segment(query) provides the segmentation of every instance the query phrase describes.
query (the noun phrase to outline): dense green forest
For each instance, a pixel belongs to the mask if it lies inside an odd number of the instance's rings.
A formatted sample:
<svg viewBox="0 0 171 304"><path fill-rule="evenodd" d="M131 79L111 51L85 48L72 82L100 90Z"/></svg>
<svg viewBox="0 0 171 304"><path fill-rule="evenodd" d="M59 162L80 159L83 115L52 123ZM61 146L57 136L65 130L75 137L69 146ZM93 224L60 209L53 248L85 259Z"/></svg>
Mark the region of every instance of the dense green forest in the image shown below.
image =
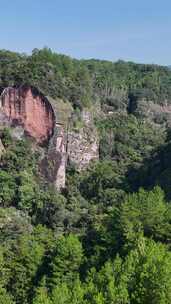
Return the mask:
<svg viewBox="0 0 171 304"><path fill-rule="evenodd" d="M99 149L100 159L90 164L87 170L79 172L70 164L67 169L66 188L60 193L46 183L40 173L38 163L39 151L32 151L29 139L17 140L12 139L10 128L0 129L0 137L5 150L0 159L0 304L7 304L171 304L171 298L171 135L167 117L155 120L144 118L144 113L135 111L139 102L151 103L162 106L171 105L171 72L168 68L155 65L146 65L120 61L115 63L96 60L76 60L66 56L56 54L46 48L41 50L33 50L32 55L18 54L3 50L0 51L0 91L7 86L26 84L34 85L46 95L55 99L60 98L65 102L70 102L77 113L85 108L92 108L95 113L95 123L100 139Z"/></svg>
<svg viewBox="0 0 171 304"><path fill-rule="evenodd" d="M99 101L104 105L115 108L123 108L128 106L128 99L134 102L139 98L145 98L148 100L152 100L156 103L171 103L171 71L169 68L155 65L136 64L132 62L127 62L119 61L115 63L97 60L76 60L64 55L53 53L48 47L41 50L34 49L31 56L0 50L0 87L28 83L37 87L46 95L67 99L78 107L86 106Z"/></svg>

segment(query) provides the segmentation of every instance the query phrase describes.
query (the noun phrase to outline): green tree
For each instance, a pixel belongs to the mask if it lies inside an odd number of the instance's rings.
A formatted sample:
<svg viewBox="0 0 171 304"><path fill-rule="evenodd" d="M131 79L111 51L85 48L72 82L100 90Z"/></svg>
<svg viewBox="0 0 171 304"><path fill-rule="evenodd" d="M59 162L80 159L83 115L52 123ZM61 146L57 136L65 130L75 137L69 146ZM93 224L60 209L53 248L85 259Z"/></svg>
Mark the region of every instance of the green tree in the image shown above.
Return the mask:
<svg viewBox="0 0 171 304"><path fill-rule="evenodd" d="M160 240L164 242L170 240L171 233L170 218L171 214L170 213L170 206L166 203L163 192L160 187L156 187L151 191L146 191L142 189L137 193L132 194L128 195L120 209L119 217L119 222L120 228L124 237L128 240L135 237L137 232L143 231L146 237L152 237L157 240Z"/></svg>
<svg viewBox="0 0 171 304"><path fill-rule="evenodd" d="M61 282L66 282L70 283L79 276L78 273L83 257L82 245L76 236L72 234L71 234L67 236L66 237L62 236L58 239L56 243L56 247L54 251L54 258L52 259L51 268L52 269L51 273L50 284L54 287Z"/></svg>
<svg viewBox="0 0 171 304"><path fill-rule="evenodd" d="M5 171L1 170L0 173L0 202L1 206L7 207L14 204L15 195L16 191L16 185L14 177Z"/></svg>
<svg viewBox="0 0 171 304"><path fill-rule="evenodd" d="M6 291L5 289L0 286L0 303L3 304L15 304L15 303L10 296Z"/></svg>
<svg viewBox="0 0 171 304"><path fill-rule="evenodd" d="M39 287L36 291L36 295L33 300L32 304L52 304L52 302L47 293L47 291L45 287Z"/></svg>

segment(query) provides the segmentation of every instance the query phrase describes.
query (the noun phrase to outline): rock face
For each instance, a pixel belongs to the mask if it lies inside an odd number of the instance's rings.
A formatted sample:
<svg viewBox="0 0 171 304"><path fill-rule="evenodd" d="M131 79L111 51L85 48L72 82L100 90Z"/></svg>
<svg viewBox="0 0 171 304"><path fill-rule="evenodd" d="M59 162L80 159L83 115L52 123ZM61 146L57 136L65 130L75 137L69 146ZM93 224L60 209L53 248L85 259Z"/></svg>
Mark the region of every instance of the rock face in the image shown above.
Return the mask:
<svg viewBox="0 0 171 304"><path fill-rule="evenodd" d="M84 125L79 131L69 130L68 135L68 144L67 148L68 158L69 163L73 164L76 168L79 171L87 168L87 167L92 160L98 160L99 156L99 140L97 132L95 127L93 123L93 118L90 112L86 111L82 111L82 120L84 124Z"/></svg>
<svg viewBox="0 0 171 304"><path fill-rule="evenodd" d="M37 89L30 86L22 86L18 88L10 87L3 90L0 99L0 126L12 127L12 133L14 137L18 139L28 136L33 139L33 142L36 143L36 147L42 146L43 151L40 163L40 171L44 176L49 184L54 184L58 191L65 187L65 178L66 166L68 161L76 166L77 170L81 170L86 168L91 160L98 159L98 147L99 149L98 137L91 113L87 111L82 111L82 119L83 127L78 130L74 130L73 126L69 125L69 117L72 113L71 109L65 111L65 107L61 108L59 103L57 107L57 101L50 101L39 91ZM4 150L3 149L0 142L0 150Z"/></svg>
<svg viewBox="0 0 171 304"><path fill-rule="evenodd" d="M1 95L0 102L0 123L1 127L5 126L12 127L12 135L16 138L21 140L24 136L28 136L34 140L37 144L44 147L44 155L40 165L40 170L49 183L55 184L56 188L59 190L65 186L65 171L66 157L65 153L66 149L66 145L64 142L64 132L61 132L59 125L56 125L56 114L51 104L45 96L35 88L28 86L24 86L17 88L11 87L4 89ZM2 146L0 141L0 156L2 153Z"/></svg>
<svg viewBox="0 0 171 304"><path fill-rule="evenodd" d="M6 124L13 126L21 126L26 134L35 139L37 143L42 144L48 141L53 134L55 123L55 118L53 110L51 105L45 97L36 89L32 87L23 86L19 88L6 88L3 92L1 96L1 115L0 119Z"/></svg>
<svg viewBox="0 0 171 304"><path fill-rule="evenodd" d="M155 103L152 101L148 101L144 99L138 99L140 100L136 100L132 105L131 113L138 117L145 119L147 119L154 123L167 125L170 129L171 125L171 105L169 104L165 101L158 103L160 104Z"/></svg>
<svg viewBox="0 0 171 304"><path fill-rule="evenodd" d="M5 148L0 138L0 159L1 157L5 151Z"/></svg>
<svg viewBox="0 0 171 304"><path fill-rule="evenodd" d="M54 183L55 187L59 190L65 187L65 181L66 163L67 159L66 154L66 136L63 125L56 123L56 126L54 130L54 134L49 143L48 152L48 153L41 163L41 169L43 169L43 171L44 175L49 182Z"/></svg>
<svg viewBox="0 0 171 304"><path fill-rule="evenodd" d="M92 160L97 160L99 157L98 149L99 151L99 145L97 137L92 131L91 135L90 132L92 130L88 130L84 128L78 133L74 132L70 132L68 135L69 140L67 141L69 142L68 147L68 159L70 163L75 165L76 168L80 171L87 168L87 167Z"/></svg>

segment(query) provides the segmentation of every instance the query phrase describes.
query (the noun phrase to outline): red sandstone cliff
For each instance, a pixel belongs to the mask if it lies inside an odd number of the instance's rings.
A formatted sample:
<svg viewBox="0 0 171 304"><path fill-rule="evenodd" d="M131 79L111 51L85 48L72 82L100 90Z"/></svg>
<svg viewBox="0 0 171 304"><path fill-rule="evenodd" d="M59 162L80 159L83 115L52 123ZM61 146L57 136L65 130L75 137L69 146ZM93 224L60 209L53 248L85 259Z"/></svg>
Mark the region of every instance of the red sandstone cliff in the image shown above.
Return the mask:
<svg viewBox="0 0 171 304"><path fill-rule="evenodd" d="M1 111L5 116L6 121L12 126L22 126L26 134L30 136L36 140L36 142L41 144L49 140L53 134L55 123L55 116L51 105L47 99L36 89L32 87L23 86L19 88L6 88L3 92L1 96Z"/></svg>
<svg viewBox="0 0 171 304"><path fill-rule="evenodd" d="M98 136L95 128L93 124L93 116L88 112L82 112L83 118L84 128L78 132L68 128L66 133L66 128L65 124L61 123L59 118L61 109L57 105L57 100L53 105L53 101L49 102L47 98L39 91L35 88L30 86L22 86L18 88L10 87L4 90L0 97L0 126L14 127L12 131L14 138L22 138L23 135L27 135L34 139L37 144L45 147L39 166L42 174L50 184L54 184L58 190L59 190L65 187L65 173L67 160L75 165L78 170L81 170L87 167L90 161L98 159ZM65 120L69 117L66 113Z"/></svg>

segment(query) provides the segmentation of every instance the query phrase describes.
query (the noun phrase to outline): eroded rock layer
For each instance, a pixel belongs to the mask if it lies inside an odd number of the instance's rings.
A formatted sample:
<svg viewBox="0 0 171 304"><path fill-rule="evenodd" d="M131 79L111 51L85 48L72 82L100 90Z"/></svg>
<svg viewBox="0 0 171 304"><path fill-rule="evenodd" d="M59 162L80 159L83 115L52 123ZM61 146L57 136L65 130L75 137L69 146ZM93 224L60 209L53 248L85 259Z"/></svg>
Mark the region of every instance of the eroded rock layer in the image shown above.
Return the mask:
<svg viewBox="0 0 171 304"><path fill-rule="evenodd" d="M72 120L70 124L72 109L67 104L63 104L57 100L49 102L49 101L40 91L33 87L29 86L22 86L18 88L12 87L5 88L0 96L0 127L12 127L12 134L14 138L21 139L26 135L34 139L33 142L33 146L41 150L41 157L39 165L41 174L47 181L47 183L55 185L56 189L61 191L65 186L65 178L67 162L74 164L77 170L81 170L86 169L91 160L97 160L99 156L98 153L99 144L98 135L95 127L93 123L93 118L90 112L86 111L82 111L82 121L83 127L78 130L73 128Z"/></svg>
<svg viewBox="0 0 171 304"><path fill-rule="evenodd" d="M4 121L4 125L6 122L12 126L22 126L26 134L33 138L39 143L41 144L48 141L53 134L55 123L55 116L52 107L47 98L42 95L36 88L25 86L21 86L23 87L15 88L11 87L4 90L1 95L1 122Z"/></svg>

